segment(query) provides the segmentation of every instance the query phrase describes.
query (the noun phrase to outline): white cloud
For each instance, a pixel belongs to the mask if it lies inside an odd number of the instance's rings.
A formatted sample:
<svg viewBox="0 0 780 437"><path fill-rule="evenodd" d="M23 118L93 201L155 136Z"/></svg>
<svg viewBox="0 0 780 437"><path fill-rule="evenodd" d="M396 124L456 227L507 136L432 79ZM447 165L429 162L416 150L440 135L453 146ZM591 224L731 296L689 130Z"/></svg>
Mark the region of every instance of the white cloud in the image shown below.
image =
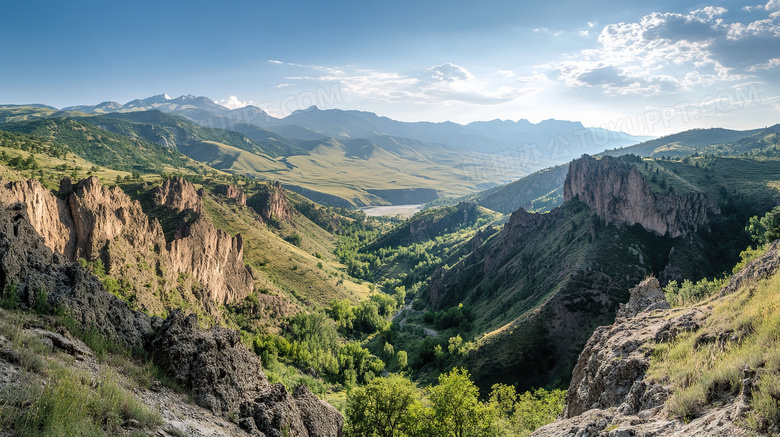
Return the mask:
<svg viewBox="0 0 780 437"><path fill-rule="evenodd" d="M293 84L289 83L282 83L275 86L278 88L282 88L290 86L293 86Z"/></svg>
<svg viewBox="0 0 780 437"><path fill-rule="evenodd" d="M251 105L254 105L254 102L249 100L245 101L239 100L237 96L231 95L226 99L219 100L214 102L229 109L236 109L244 107Z"/></svg>
<svg viewBox="0 0 780 437"><path fill-rule="evenodd" d="M568 86L600 87L610 94L649 94L684 89L721 82L745 79L758 69L772 69L779 65L776 59L780 58L780 26L774 12L768 18L745 23L735 22L727 23L724 18L728 11L721 7L708 6L685 14L656 12L645 16L637 22L611 24L604 27L598 37L599 47L582 51L571 58L551 65ZM763 9L780 11L780 0L771 0Z"/></svg>
<svg viewBox="0 0 780 437"><path fill-rule="evenodd" d="M590 32L587 30L581 30L580 32L579 30L579 35L585 37L586 37L590 36Z"/></svg>
<svg viewBox="0 0 780 437"><path fill-rule="evenodd" d="M594 22L589 22L591 21L587 22L588 27L591 28L595 27L596 23Z"/></svg>
<svg viewBox="0 0 780 437"><path fill-rule="evenodd" d="M769 0L767 4L764 7L766 10L771 12L769 17L776 17L780 16L780 0Z"/></svg>
<svg viewBox="0 0 780 437"><path fill-rule="evenodd" d="M282 64L283 66L284 62L276 60L268 60L269 63L276 64Z"/></svg>
<svg viewBox="0 0 780 437"><path fill-rule="evenodd" d="M503 70L494 75L495 80L480 79L467 69L453 63L447 62L413 73L386 72L367 69L339 68L320 66L307 66L323 74L317 75L286 77L292 81L312 81L338 83L341 91L344 95L379 101L413 103L451 103L458 102L479 105L493 105L512 101L526 94L539 91L535 86L517 86L513 71Z"/></svg>

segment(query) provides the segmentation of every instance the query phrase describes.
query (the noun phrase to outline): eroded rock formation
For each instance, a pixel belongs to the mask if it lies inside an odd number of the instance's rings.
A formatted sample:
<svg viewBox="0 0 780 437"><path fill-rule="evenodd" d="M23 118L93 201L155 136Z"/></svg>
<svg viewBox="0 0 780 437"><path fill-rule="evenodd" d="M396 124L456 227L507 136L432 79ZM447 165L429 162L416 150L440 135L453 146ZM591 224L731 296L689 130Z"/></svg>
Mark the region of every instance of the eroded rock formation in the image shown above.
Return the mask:
<svg viewBox="0 0 780 437"><path fill-rule="evenodd" d="M0 207L0 289L6 290L5 299L15 299L24 307L46 311L45 306L62 308L85 331L96 330L110 340L128 348L145 349L161 369L191 392L196 403L224 417L236 414L244 429L261 436L339 437L344 420L336 409L317 399L306 389L298 389L292 397L281 384L269 385L262 370L260 359L243 344L238 332L219 327L204 331L199 328L196 315L185 316L181 310L174 310L165 321L130 309L125 302L107 292L96 276L51 250L31 223L24 202Z"/></svg>
<svg viewBox="0 0 780 437"><path fill-rule="evenodd" d="M156 188L153 192L153 199L155 204L165 206L177 211L191 210L198 214L202 213L202 199L203 191L197 190L191 183L184 179L177 176L164 180L162 185Z"/></svg>
<svg viewBox="0 0 780 437"><path fill-rule="evenodd" d="M569 201L576 198L585 203L609 224L640 225L659 234L674 238L704 228L713 216L720 213L719 207L708 195L700 193L681 195L670 193L656 193L650 189L643 175L636 168L617 158L608 156L598 159L586 155L571 163L564 187L564 202Z"/></svg>
<svg viewBox="0 0 780 437"><path fill-rule="evenodd" d="M244 191L232 185L228 184L218 185L214 188L214 193L222 196L228 199L232 199L238 204L242 206L246 206L247 201L247 197Z"/></svg>
<svg viewBox="0 0 780 437"><path fill-rule="evenodd" d="M279 182L275 182L272 184L266 184L260 187L257 193L252 196L248 201L248 205L252 207L263 219L267 221L273 217L276 220L282 220L289 221L295 212L289 203L284 190Z"/></svg>
<svg viewBox="0 0 780 437"><path fill-rule="evenodd" d="M757 435L744 428L751 407L749 402L760 371L746 367L741 370L741 390L724 394L701 408L699 417L687 422L670 417L668 401L672 398L663 378L651 378L646 375L655 344L674 341L682 332L694 332L711 322L707 319L713 314L712 305L700 305L687 308L669 309L655 278L650 278L631 290L631 298L628 304L622 307L613 325L600 327L594 333L579 357L566 398L566 405L560 420L536 430L532 435L538 437L573 435L608 436L740 436ZM749 263L742 271L734 275L721 291L721 295L734 293L780 271L780 242L774 242L765 254ZM717 335L706 332L697 334L694 347L729 338L728 332Z"/></svg>
<svg viewBox="0 0 780 437"><path fill-rule="evenodd" d="M185 294L192 290L197 293L206 311L215 311L215 303L225 304L242 298L250 293L253 287L252 271L243 264L243 241L240 235L234 237L214 227L203 216L202 198L203 192L184 179L174 177L167 180L153 192L153 200L157 205L182 214L183 219L172 240L167 245L161 224L145 214L139 202L131 200L119 187L103 187L96 177L90 177L63 191L64 199L58 198L37 181L24 180L0 185L0 199L3 203L24 202L33 226L51 250L71 261L83 258L89 261L100 259L109 275L126 280L129 288L125 293L133 295L138 305L152 312L163 311L160 300L153 292L160 290L167 292L183 285L186 289L176 291ZM199 286L184 280L184 285L179 284L182 275L197 281Z"/></svg>

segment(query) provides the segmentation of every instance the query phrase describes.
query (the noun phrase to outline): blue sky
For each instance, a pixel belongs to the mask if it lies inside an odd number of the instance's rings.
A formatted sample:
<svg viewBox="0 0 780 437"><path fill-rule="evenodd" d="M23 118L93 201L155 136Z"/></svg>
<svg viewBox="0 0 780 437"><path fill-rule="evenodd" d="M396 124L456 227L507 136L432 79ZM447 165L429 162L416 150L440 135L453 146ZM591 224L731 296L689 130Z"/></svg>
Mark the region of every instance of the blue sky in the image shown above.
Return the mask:
<svg viewBox="0 0 780 437"><path fill-rule="evenodd" d="M780 0L749 2L545 1L400 1L388 2L344 1L232 2L228 5L199 1L177 2L160 1L0 2L0 103L44 103L59 107L113 100L121 103L161 93L205 95L233 108L250 102L280 116L314 103L323 108L360 109L406 121L457 121L526 118L536 122L549 118L579 120L589 126L606 126L636 134L657 135L698 127L752 128L780 123Z"/></svg>

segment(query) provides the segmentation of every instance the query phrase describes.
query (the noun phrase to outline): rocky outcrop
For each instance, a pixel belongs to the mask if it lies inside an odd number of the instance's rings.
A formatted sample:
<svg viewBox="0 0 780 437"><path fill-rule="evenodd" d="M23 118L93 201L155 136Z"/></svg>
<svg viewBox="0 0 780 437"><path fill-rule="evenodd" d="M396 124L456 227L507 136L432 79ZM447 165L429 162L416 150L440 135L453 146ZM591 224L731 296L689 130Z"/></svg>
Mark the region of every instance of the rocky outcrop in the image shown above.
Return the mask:
<svg viewBox="0 0 780 437"><path fill-rule="evenodd" d="M243 240L240 234L234 237L223 231L217 229L203 218L198 218L194 222L183 227L176 232L175 237L167 247L167 255L170 267L175 273L190 273L209 290L211 299L222 304L234 302L247 296L253 287L253 277L251 268L243 264Z"/></svg>
<svg viewBox="0 0 780 437"><path fill-rule="evenodd" d="M219 327L206 331L199 330L196 315L185 316L180 310L175 310L164 322L157 337L152 342L150 348L155 361L180 384L191 389L195 403L224 416L234 414L238 417L240 426L252 435L313 437L340 437L344 418L336 409L315 397L303 386L292 395L280 384L269 385L262 371L259 358L244 346L238 332Z"/></svg>
<svg viewBox="0 0 780 437"><path fill-rule="evenodd" d="M96 177L90 177L64 190L65 200L58 198L36 181L7 182L0 187L0 202L24 202L33 226L43 238L49 248L72 261L83 258L89 261L100 259L110 275L127 280L138 306L153 312L163 311L159 298L152 294L159 289L168 291L177 286L180 274L189 275L200 283L205 290L203 306L206 311L212 312L214 302L224 304L243 298L253 289L252 271L243 264L243 241L240 235L234 237L217 229L203 218L202 190L197 190L190 182L178 177L170 178L154 190L152 197L156 205L180 214L183 221L174 233L173 239L167 245L161 224L145 215L139 202L131 200L119 187L103 187Z"/></svg>
<svg viewBox="0 0 780 437"><path fill-rule="evenodd" d="M214 189L214 193L222 196L225 198L234 200L237 204L242 206L246 206L247 201L247 197L245 193L240 189L232 185L228 184L221 185L217 185Z"/></svg>
<svg viewBox="0 0 780 437"><path fill-rule="evenodd" d="M192 395L196 403L217 412L229 413L237 411L240 403L259 394L267 384L258 357L244 346L237 331L216 327L208 331L199 330L197 315L191 314L187 317L180 309L176 309L168 316L155 339L151 342L150 350L155 361L165 372L173 377L179 384L192 390Z"/></svg>
<svg viewBox="0 0 780 437"><path fill-rule="evenodd" d="M282 384L278 383L251 401L242 404L240 415L241 419L240 424L246 431L253 435L264 435L268 437L340 437L343 424L343 418L335 408L313 396L306 386L299 387L292 396L287 392Z"/></svg>
<svg viewBox="0 0 780 437"><path fill-rule="evenodd" d="M752 261L743 269L732 276L727 284L721 291L721 295L730 294L735 292L746 285L751 284L775 274L780 268L780 240L771 243L763 255Z"/></svg>
<svg viewBox="0 0 780 437"><path fill-rule="evenodd" d="M710 343L719 342L725 350L752 342L744 338L730 330L730 317L737 317L743 307L748 311L755 311L758 303L749 301L754 292L753 286L777 272L780 265L780 243L773 243L762 256L752 261L733 277L721 291L721 297L737 292L742 293L739 307L730 307L734 301L719 303L717 299L701 305L677 309L665 309L657 283L652 277L632 290L630 302L622 308L613 325L601 327L594 333L579 357L567 395L565 408L560 420L536 430L532 435L538 437L571 435L610 436L746 436L760 434L746 429L753 412L753 392L761 378L772 373L762 361L756 370L743 363L719 363L716 351L711 365L737 366L740 370L737 386L722 392L712 386L708 388L707 404L697 407L697 417L689 421L674 418L670 413L673 408L668 376L646 374L656 343L673 342L682 332L696 332L691 348L700 348ZM721 311L725 306L736 312L730 315ZM769 434L776 433L770 425Z"/></svg>
<svg viewBox="0 0 780 437"><path fill-rule="evenodd" d="M294 213L294 210L288 200L280 182L275 182L271 184L261 185L258 190L248 201L248 205L254 209L264 220L269 221L273 217L274 220L280 220L289 221Z"/></svg>
<svg viewBox="0 0 780 437"><path fill-rule="evenodd" d="M143 211L139 202L131 200L118 186L110 187L103 187L95 176L79 182L68 199L68 205L73 224L75 252L65 254L69 259L84 258L90 261L101 257L106 265L119 265L118 260L110 259L108 249L112 244L116 247L120 246L123 251L137 252L152 247L158 253L165 241L159 222L150 220Z"/></svg>
<svg viewBox="0 0 780 437"><path fill-rule="evenodd" d="M630 290L630 297L627 303L621 304L615 319L624 319L631 318L642 312L649 312L656 309L669 309L671 308L665 297L664 292L656 278L650 277L638 285L634 288Z"/></svg>
<svg viewBox="0 0 780 437"><path fill-rule="evenodd" d="M153 200L155 204L165 206L174 210L179 211L191 210L198 214L202 213L202 200L203 190L196 190L194 186L186 180L178 176L174 176L165 180L162 185L156 188L153 192Z"/></svg>
<svg viewBox="0 0 780 437"><path fill-rule="evenodd" d="M682 331L697 330L708 314L705 310L695 308L669 318L667 313L653 310L669 307L656 278L649 278L630 291L631 297L628 304L621 306L619 317L614 325L598 328L590 338L581 354L572 374L572 379L566 399L566 407L563 414L565 418L577 416L588 410L617 408L625 413L635 413L640 410L647 410L662 405L669 393L662 387L646 387L642 381L650 362L651 349L639 347L650 341L668 341Z"/></svg>
<svg viewBox="0 0 780 437"><path fill-rule="evenodd" d="M51 251L30 221L25 203L19 203L5 207L0 207L0 289L13 289L22 306L41 309L42 305L61 307L85 330L95 330L108 338L128 347L142 348L152 334L151 319L139 311L132 311L118 298L106 292L101 283L96 277L79 266L69 262L61 255Z"/></svg>
<svg viewBox="0 0 780 437"><path fill-rule="evenodd" d="M24 307L44 311L48 308L59 308L73 318L82 330L94 330L125 347L147 350L158 366L179 383L190 390L196 403L226 417L232 413L247 412L246 416L239 416L240 423L253 424L267 436L297 435L305 437L336 437L341 435L343 419L335 409L313 397L307 390L299 389L292 397L281 384L269 386L261 367L259 358L244 345L238 332L218 327L205 332L199 328L196 315L185 316L180 309L174 310L165 321L130 309L125 302L107 292L96 276L48 248L30 221L26 204L18 203L0 208L0 289L5 290L5 298L14 299Z"/></svg>
<svg viewBox="0 0 780 437"><path fill-rule="evenodd" d="M74 227L66 201L57 197L36 180L28 180L24 179L16 182L4 181L0 183L0 203L7 205L22 201L26 206L27 214L32 225L40 234L49 248L56 253L69 254L74 252Z"/></svg>
<svg viewBox="0 0 780 437"><path fill-rule="evenodd" d="M564 184L564 201L566 202L576 198L585 203L609 224L640 225L659 234L674 238L705 228L713 216L719 214L720 210L715 201L705 194L701 193L678 195L671 193L656 193L650 189L645 178L637 168L619 159L608 156L598 159L585 155L570 164L569 171Z"/></svg>

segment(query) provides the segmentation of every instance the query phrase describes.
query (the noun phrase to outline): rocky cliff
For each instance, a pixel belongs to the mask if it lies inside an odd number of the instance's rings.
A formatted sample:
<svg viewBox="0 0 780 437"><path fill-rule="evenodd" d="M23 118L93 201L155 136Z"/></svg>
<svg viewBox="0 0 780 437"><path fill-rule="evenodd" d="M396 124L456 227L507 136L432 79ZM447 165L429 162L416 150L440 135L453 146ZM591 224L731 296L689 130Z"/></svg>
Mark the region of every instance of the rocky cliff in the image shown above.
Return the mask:
<svg viewBox="0 0 780 437"><path fill-rule="evenodd" d="M652 191L644 177L637 168L619 159L608 156L598 159L586 155L572 162L564 184L564 201L569 201L576 198L585 203L609 224L640 225L663 236L676 237L697 231L707 226L712 217L720 213L719 207L708 195L700 193L681 195L670 193L657 193Z"/></svg>
<svg viewBox="0 0 780 437"><path fill-rule="evenodd" d="M228 184L221 185L217 185L214 189L214 193L224 197L224 198L234 200L238 205L245 206L247 201L247 197L244 191L232 185Z"/></svg>
<svg viewBox="0 0 780 437"><path fill-rule="evenodd" d="M266 221L280 220L289 221L291 216L297 212L291 207L281 183L275 182L273 183L260 186L257 192L248 201L248 205L254 209Z"/></svg>
<svg viewBox="0 0 780 437"><path fill-rule="evenodd" d="M163 293L196 294L195 299L200 299L205 311L212 312L216 310L214 303L224 304L244 297L252 291L253 279L251 270L243 265L243 242L240 235L234 237L217 229L202 217L202 190L197 190L186 180L176 177L168 179L152 193L154 203L175 213L182 213L172 240L167 244L159 221L147 217L138 201L134 201L118 187L103 187L97 178L92 177L81 181L61 194L64 199L56 196L35 181L8 182L0 185L0 200L4 203L23 202L34 228L43 238L47 247L71 261L83 258L88 261L101 260L108 274L126 281L123 293L141 307L153 312L160 312L164 310L159 296L154 293L161 289ZM198 282L182 281L182 275Z"/></svg>
<svg viewBox="0 0 780 437"><path fill-rule="evenodd" d="M739 333L722 327L732 328L728 314L728 310L749 311L756 283L780 272L780 243L774 243L765 254L733 276L717 298L706 303L685 308L670 309L656 280L652 277L632 289L629 303L622 307L612 325L598 328L589 339L575 366L567 395L565 408L560 420L537 430L533 435L539 437L569 435L614 436L674 436L678 435L731 436L757 435L746 428L751 422L774 434L778 424L764 423L753 416L753 392L762 378L770 378L775 370L758 361L759 369L753 369L743 361L718 363L720 354L725 354L733 347L743 347L751 342L752 329ZM712 356L707 367L696 370L701 373L719 365L739 370L737 380L725 385L714 385L707 389L706 402L698 406L692 416L680 418L671 413L676 402L670 381L674 375L648 375L657 346L673 343L684 335L693 350L715 344L719 353ZM736 294L737 307L720 301Z"/></svg>
<svg viewBox="0 0 780 437"><path fill-rule="evenodd" d="M28 204L16 203L0 207L0 286L6 299L15 300L24 309L33 308L42 313L55 307L71 316L85 332L95 330L112 341L126 347L145 350L163 371L191 392L194 402L225 418L233 416L250 435L316 437L340 437L344 419L335 408L317 399L305 387L290 395L281 384L271 385L266 380L259 358L242 343L238 332L219 327L206 331L199 329L196 315L185 316L180 309L175 310L164 320L131 310L126 303L107 292L96 276L59 254L53 253L33 226L27 212Z"/></svg>
<svg viewBox="0 0 780 437"><path fill-rule="evenodd" d="M186 180L178 176L174 176L164 181L162 185L154 189L153 194L154 203L158 205L163 205L174 210L179 211L190 210L198 214L202 213L202 195L204 194L202 190L196 190L194 186Z"/></svg>

